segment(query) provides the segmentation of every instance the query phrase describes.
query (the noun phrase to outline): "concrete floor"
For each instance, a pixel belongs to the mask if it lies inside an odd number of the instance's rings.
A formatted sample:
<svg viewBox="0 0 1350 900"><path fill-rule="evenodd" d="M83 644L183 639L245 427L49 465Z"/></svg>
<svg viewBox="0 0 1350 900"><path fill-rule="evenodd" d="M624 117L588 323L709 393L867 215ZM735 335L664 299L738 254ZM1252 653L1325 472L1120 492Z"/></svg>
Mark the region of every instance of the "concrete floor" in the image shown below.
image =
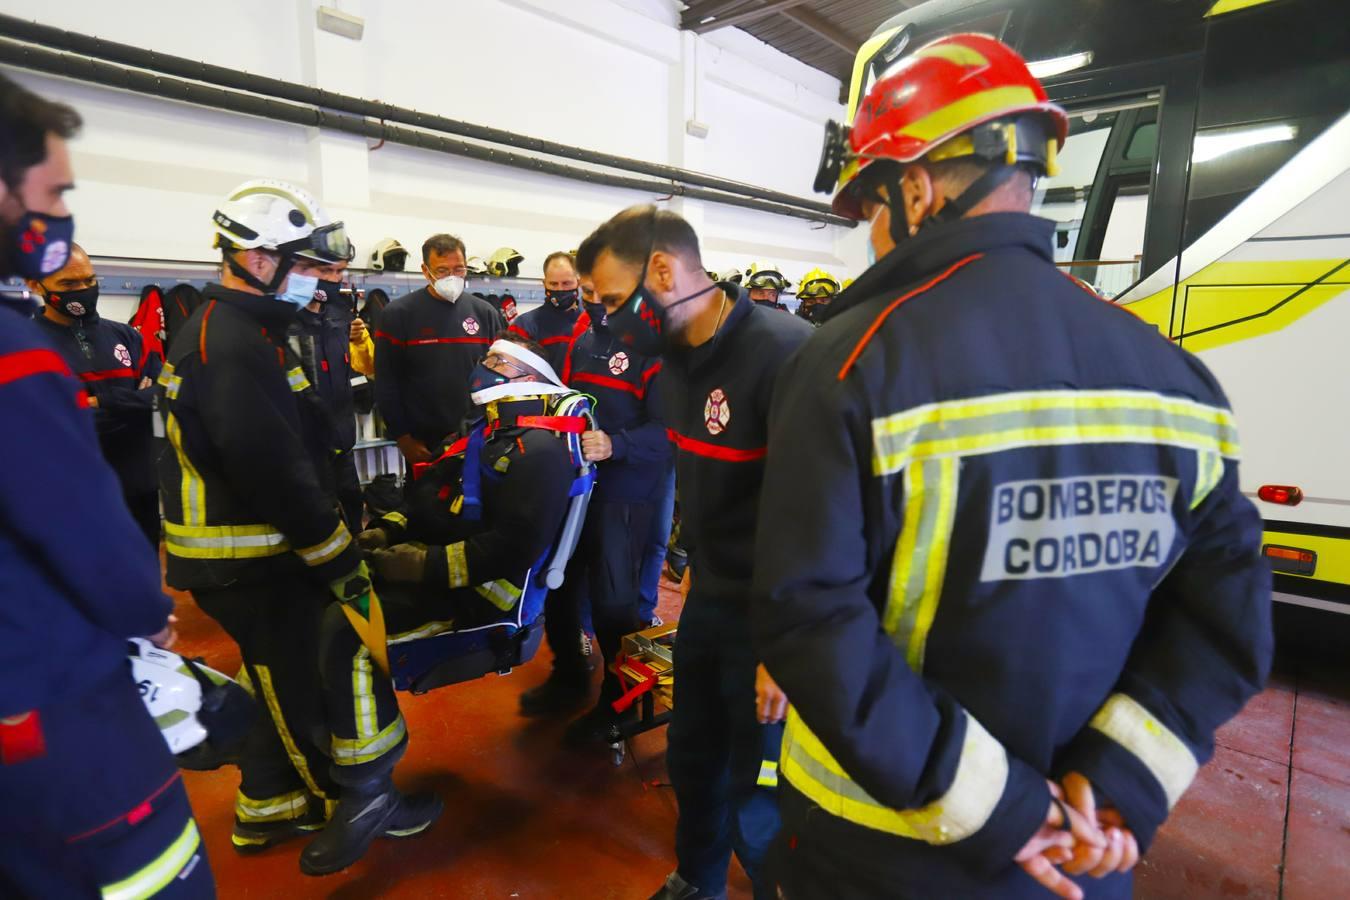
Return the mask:
<svg viewBox="0 0 1350 900"><path fill-rule="evenodd" d="M429 833L412 840L377 842L365 859L345 872L317 880L298 873L299 842L244 859L232 852L229 839L236 771L185 774L222 898L556 898L646 898L673 868L674 799L665 779L663 731L639 736L622 766L615 769L605 748L587 751L564 748L560 741L563 723L530 721L517 716L517 694L545 679L548 665L546 649L534 662L508 677L490 677L417 697L399 695L413 738L396 780L406 789L435 789L444 797L448 811ZM1290 664L1281 660L1269 687L1220 733L1215 757L1200 773L1138 870L1137 898L1285 898L1289 900L1350 897L1350 664ZM178 595L182 651L230 672L238 666L237 648L185 595ZM679 595L672 585L664 585L661 613L669 619L678 614ZM731 897L749 898L749 883L738 869L732 875Z"/></svg>

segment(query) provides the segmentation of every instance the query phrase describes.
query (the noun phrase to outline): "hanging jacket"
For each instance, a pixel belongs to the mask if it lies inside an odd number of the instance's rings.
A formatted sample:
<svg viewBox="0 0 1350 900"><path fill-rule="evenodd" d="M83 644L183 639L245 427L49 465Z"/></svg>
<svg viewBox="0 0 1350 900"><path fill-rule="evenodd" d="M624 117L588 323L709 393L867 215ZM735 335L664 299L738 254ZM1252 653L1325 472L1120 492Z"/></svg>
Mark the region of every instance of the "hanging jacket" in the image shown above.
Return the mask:
<svg viewBox="0 0 1350 900"><path fill-rule="evenodd" d="M0 635L0 718L20 715L66 697L78 696L126 664L126 637L155 634L163 628L173 603L161 591L158 560L125 506L122 489L112 469L103 461L83 389L24 306L0 299L0 414L11 432L0 445Z"/></svg>
<svg viewBox="0 0 1350 900"><path fill-rule="evenodd" d="M526 427L515 423L518 415L551 416L543 401L523 400L496 404L504 424L487 430L480 445L471 452L468 437L456 441L439 459L422 469L407 490L407 502L401 511L385 515L370 526L385 531L389 543L414 541L429 545L424 585L436 590L475 586L485 598L501 609L510 609L525 587L525 575L555 541L569 505L577 469L564 434L545 427ZM478 456L478 486L465 489L465 461ZM466 493L479 502L466 505Z"/></svg>
<svg viewBox="0 0 1350 900"><path fill-rule="evenodd" d="M138 306L128 324L137 331L141 339L142 351L137 364L143 368L147 357L151 355L157 356L161 365L164 358L167 325L163 304L163 295L159 286L151 284L142 289Z"/></svg>
<svg viewBox="0 0 1350 900"><path fill-rule="evenodd" d="M540 344L545 350L544 356L556 373L561 373L565 362L569 343L581 312L580 303L574 303L571 308L564 310L545 300L541 305L519 315L509 326L509 331Z"/></svg>
<svg viewBox="0 0 1350 900"><path fill-rule="evenodd" d="M411 434L434 450L446 436L459 431L471 409L468 382L473 369L485 355L489 345L505 328L496 310L486 302L466 292L452 304L438 298L424 288L391 302L380 315L378 329L375 333L376 400L392 439Z"/></svg>
<svg viewBox="0 0 1350 900"><path fill-rule="evenodd" d="M727 314L715 337L697 348L669 350L663 358L662 383L664 419L675 447L683 543L689 555L699 593L744 608L748 605L758 504L767 448L769 402L779 373L790 354L812 334L813 329L800 319L752 304L742 290L727 284Z"/></svg>
<svg viewBox="0 0 1350 900"><path fill-rule="evenodd" d="M354 444L356 436L353 379L357 374L353 368L350 339L351 317L338 304L324 303L316 313L303 308L298 312L289 334L290 347L300 360L307 379L314 387L319 399L332 417L337 449L348 452Z"/></svg>
<svg viewBox="0 0 1350 900"><path fill-rule="evenodd" d="M202 294L191 283L180 283L169 289L164 295L163 302L165 329L164 347L166 352L185 323L202 303Z"/></svg>
<svg viewBox="0 0 1350 900"><path fill-rule="evenodd" d="M939 883L945 896L1044 896L1011 859L1043 822L1050 801L1045 779L1081 771L1144 847L1213 749L1213 734L1265 681L1272 655L1270 574L1260 554L1261 521L1238 487L1236 430L1223 391L1201 363L1131 314L1082 290L1054 268L1051 247L1053 222L1002 212L924 229L875 265L829 311L827 322L787 366L774 400L761 519L775 524L757 542L753 621L763 662L791 701L780 772L797 791L846 824L840 839L879 849L891 870L915 873L896 894L921 897Z"/></svg>
<svg viewBox="0 0 1350 900"><path fill-rule="evenodd" d="M671 463L671 448L661 416L660 390L661 360L635 355L616 340L605 324L595 324L568 345L560 374L566 385L596 398L594 412L598 427L611 438L612 456L598 463L593 502L655 503L665 484Z"/></svg>
<svg viewBox="0 0 1350 900"><path fill-rule="evenodd" d="M92 415L104 457L113 468L126 493L133 495L156 491L155 460L152 419L157 389L154 385L162 366L159 356L143 354L140 334L132 326L90 314L66 326L38 314L34 321L97 403ZM144 378L150 378L150 385L138 387Z"/></svg>
<svg viewBox="0 0 1350 900"><path fill-rule="evenodd" d="M333 494L331 457L338 449L327 415L285 339L295 311L282 301L212 285L204 293L205 301L173 341L161 380L166 431L173 450L160 458L160 483L164 501L168 584L185 590L205 589L264 580L284 571L307 571L324 584L349 574L360 562L359 551L340 518Z"/></svg>

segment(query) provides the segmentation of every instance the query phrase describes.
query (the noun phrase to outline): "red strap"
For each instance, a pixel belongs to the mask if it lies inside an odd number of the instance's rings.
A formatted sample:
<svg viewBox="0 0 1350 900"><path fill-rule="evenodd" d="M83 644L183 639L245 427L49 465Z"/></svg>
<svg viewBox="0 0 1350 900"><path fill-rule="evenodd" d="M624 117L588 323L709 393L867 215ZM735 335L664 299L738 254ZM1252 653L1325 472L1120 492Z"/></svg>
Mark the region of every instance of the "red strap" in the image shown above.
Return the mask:
<svg viewBox="0 0 1350 900"><path fill-rule="evenodd" d="M645 384L651 380L661 369L662 363L658 361L655 363L642 373L642 380Z"/></svg>
<svg viewBox="0 0 1350 900"><path fill-rule="evenodd" d="M969 263L982 258L983 254L976 253L959 260L946 270L929 281L892 301L877 317L861 338L839 371L837 378L842 382L865 348L893 311L904 302L929 290Z"/></svg>
<svg viewBox="0 0 1350 900"><path fill-rule="evenodd" d="M0 385L33 375L48 373L69 376L71 373L64 359L54 351L46 349L31 349L0 356Z"/></svg>
<svg viewBox="0 0 1350 900"><path fill-rule="evenodd" d="M515 425L519 427L536 428L573 434L583 434L587 429L588 422L584 417L576 416L521 416L516 419Z"/></svg>
<svg viewBox="0 0 1350 900"><path fill-rule="evenodd" d="M88 382L101 381L122 378L135 378L136 372L130 368L120 368L111 370L90 371L78 373L78 377L81 381Z"/></svg>
<svg viewBox="0 0 1350 900"><path fill-rule="evenodd" d="M682 435L668 427L667 434L669 438L680 450L704 457L729 462L749 462L765 458L767 454L767 446L753 449L742 449L719 446Z"/></svg>

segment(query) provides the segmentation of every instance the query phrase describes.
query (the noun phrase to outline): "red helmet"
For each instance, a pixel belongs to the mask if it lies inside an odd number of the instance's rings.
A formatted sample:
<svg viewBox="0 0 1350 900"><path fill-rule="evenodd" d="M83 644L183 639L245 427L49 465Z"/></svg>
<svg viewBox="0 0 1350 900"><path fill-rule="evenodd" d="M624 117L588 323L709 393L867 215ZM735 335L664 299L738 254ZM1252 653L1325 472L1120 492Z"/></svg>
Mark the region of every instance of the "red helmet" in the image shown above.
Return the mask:
<svg viewBox="0 0 1350 900"><path fill-rule="evenodd" d="M826 145L816 183L817 190L828 191L837 172L833 211L856 220L863 218L857 180L861 172L878 159L909 163L924 157L934 161L968 155L989 159L1037 163L1048 174L1054 174L1056 153L1067 137L1068 117L1062 109L1049 101L1044 90L1017 52L993 37L977 34L957 34L936 39L908 55L895 69L875 84L860 104L851 130L832 122L827 127Z"/></svg>

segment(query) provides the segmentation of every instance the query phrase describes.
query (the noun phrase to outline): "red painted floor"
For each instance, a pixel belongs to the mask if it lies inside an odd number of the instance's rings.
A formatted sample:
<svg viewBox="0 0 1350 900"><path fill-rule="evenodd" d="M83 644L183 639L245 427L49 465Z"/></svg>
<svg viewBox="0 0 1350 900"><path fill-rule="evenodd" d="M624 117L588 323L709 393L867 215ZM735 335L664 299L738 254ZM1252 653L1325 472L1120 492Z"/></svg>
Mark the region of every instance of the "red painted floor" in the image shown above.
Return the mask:
<svg viewBox="0 0 1350 900"><path fill-rule="evenodd" d="M379 841L364 860L343 873L316 880L298 873L299 842L245 860L231 850L229 838L236 771L185 774L223 900L242 898L581 898L645 899L673 868L674 799L665 781L663 731L639 736L621 767L614 767L605 748L585 752L561 746L562 723L525 720L517 715L517 694L543 680L548 668L546 649L533 663L506 677L490 677L417 697L399 695L413 738L396 780L406 789L436 789L446 800L447 812L428 834L407 841ZM1347 668L1280 663L1268 689L1220 732L1215 757L1201 772L1140 866L1135 895L1140 898L1223 898L1304 900L1350 897L1350 677ZM237 648L185 595L178 595L181 641L177 649L229 672L238 666ZM668 619L677 616L680 599L673 585L665 584L661 612ZM748 882L737 868L732 877L731 898L749 898Z"/></svg>

